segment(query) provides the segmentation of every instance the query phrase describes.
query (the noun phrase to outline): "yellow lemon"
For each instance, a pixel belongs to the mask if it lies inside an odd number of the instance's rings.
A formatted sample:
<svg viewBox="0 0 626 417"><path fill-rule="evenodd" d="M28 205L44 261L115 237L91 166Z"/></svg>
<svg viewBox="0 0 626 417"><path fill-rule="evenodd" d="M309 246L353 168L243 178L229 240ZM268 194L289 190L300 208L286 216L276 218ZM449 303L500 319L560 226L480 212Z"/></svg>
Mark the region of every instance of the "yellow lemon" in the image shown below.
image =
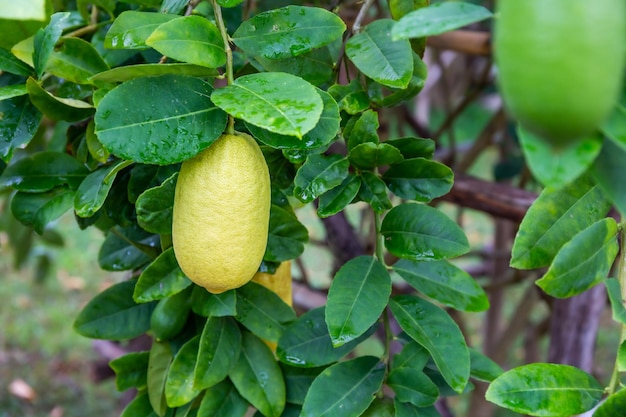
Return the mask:
<svg viewBox="0 0 626 417"><path fill-rule="evenodd" d="M173 211L172 239L175 256L182 270L192 281L213 293L219 293L242 286L251 280L261 263L267 244L271 198L269 171L260 148L251 136L241 133L222 135L209 147L182 164L177 183Z"/></svg>
<svg viewBox="0 0 626 417"><path fill-rule="evenodd" d="M276 293L284 302L290 306L292 306L292 286L291 263L289 260L280 264L275 273L271 274L258 272L253 277L252 281L262 285Z"/></svg>

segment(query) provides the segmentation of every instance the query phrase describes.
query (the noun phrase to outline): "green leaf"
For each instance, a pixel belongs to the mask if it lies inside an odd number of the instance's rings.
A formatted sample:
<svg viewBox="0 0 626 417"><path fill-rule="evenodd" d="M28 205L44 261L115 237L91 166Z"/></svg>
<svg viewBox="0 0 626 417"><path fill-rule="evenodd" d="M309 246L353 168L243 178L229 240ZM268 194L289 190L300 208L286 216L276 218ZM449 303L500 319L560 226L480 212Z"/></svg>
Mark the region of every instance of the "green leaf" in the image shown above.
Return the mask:
<svg viewBox="0 0 626 417"><path fill-rule="evenodd" d="M153 260L152 254L148 254L143 250L149 248L154 250L159 242L158 236L149 234L135 226L131 226L126 228L115 227L110 230L101 247L98 256L98 261L101 268L110 271L118 271L135 269L140 267Z"/></svg>
<svg viewBox="0 0 626 417"><path fill-rule="evenodd" d="M454 175L451 169L445 165L438 162L422 158L413 158L390 166L384 174L382 178L392 192L401 198L423 202L428 202L449 192L453 184Z"/></svg>
<svg viewBox="0 0 626 417"><path fill-rule="evenodd" d="M285 406L286 400L286 391L282 373L271 352L264 342L249 332L242 332L242 349L238 359L230 374L230 378L240 394L266 417L280 417Z"/></svg>
<svg viewBox="0 0 626 417"><path fill-rule="evenodd" d="M133 388L142 389L147 386L147 375L149 356L149 352L145 351L140 352L132 352L116 358L109 362L109 365L116 375L115 381L118 391L124 391Z"/></svg>
<svg viewBox="0 0 626 417"><path fill-rule="evenodd" d="M62 34L63 28L70 16L70 12L63 12L61 13L56 13L51 16L50 21L46 27L40 30L35 34L34 41L33 64L39 79L43 74L48 60L53 51L56 44Z"/></svg>
<svg viewBox="0 0 626 417"><path fill-rule="evenodd" d="M119 161L107 167L103 167L89 174L81 183L77 190L73 205L77 215L84 218L93 216L102 206L109 193L118 172L128 166L125 161Z"/></svg>
<svg viewBox="0 0 626 417"><path fill-rule="evenodd" d="M144 77L167 75L178 75L196 77L201 78L219 76L218 72L214 69L196 65L183 63L166 63L164 64L138 64L119 67L98 73L90 78L91 81L100 81L110 83L116 83L123 82L137 78Z"/></svg>
<svg viewBox="0 0 626 417"><path fill-rule="evenodd" d="M21 85L11 85L3 87L0 87L0 101L22 96L28 94L28 90L26 85L19 84Z"/></svg>
<svg viewBox="0 0 626 417"><path fill-rule="evenodd" d="M370 109L362 113L355 121L351 129L344 128L344 135L347 139L348 150L350 151L355 147L361 144L368 143L379 144L379 138L378 133L379 125L378 114L374 111Z"/></svg>
<svg viewBox="0 0 626 417"><path fill-rule="evenodd" d="M626 407L626 389L621 389L621 390L608 396L604 402L593 412L593 417L610 417L619 416L623 411Z"/></svg>
<svg viewBox="0 0 626 417"><path fill-rule="evenodd" d="M108 49L147 49L146 40L160 25L181 17L176 15L161 13L134 11L124 11L114 20L106 35L104 45Z"/></svg>
<svg viewBox="0 0 626 417"><path fill-rule="evenodd" d="M276 149L308 149L321 148L326 146L336 138L339 128L340 121L339 108L333 98L326 92L320 89L315 89L323 101L323 110L319 120L315 127L307 133L300 139L296 137L283 135L271 132L262 128L246 123L247 128L253 136L263 143Z"/></svg>
<svg viewBox="0 0 626 417"><path fill-rule="evenodd" d="M468 382L470 371L470 355L462 333L457 325L447 313L442 309L417 296L400 295L391 298L390 304L391 310L401 328L414 340L422 345L431 355L437 367L446 381L456 392L462 393Z"/></svg>
<svg viewBox="0 0 626 417"><path fill-rule="evenodd" d="M402 368L396 368L388 375L387 382L389 386L395 393L395 398L402 402L408 402L418 407L426 407L432 405L437 399L439 395L439 391L437 387L422 371L410 367Z"/></svg>
<svg viewBox="0 0 626 417"><path fill-rule="evenodd" d="M233 290L218 294L211 294L203 288L198 286L195 286L192 293L192 310L197 314L204 317L213 317L234 316L236 313L236 292Z"/></svg>
<svg viewBox="0 0 626 417"><path fill-rule="evenodd" d="M542 192L526 213L517 233L512 250L511 266L520 269L530 269L548 266L562 246L569 241L578 233L606 215L610 207L610 203L599 186L595 185L588 177L581 177L573 183L558 190L546 189Z"/></svg>
<svg viewBox="0 0 626 417"><path fill-rule="evenodd" d="M379 176L371 172L365 171L360 173L361 182L361 186L358 194L359 198L368 203L376 213L382 213L387 210L391 209L392 205L391 201L388 195L387 189L384 183Z"/></svg>
<svg viewBox="0 0 626 417"><path fill-rule="evenodd" d="M196 397L201 391L193 386L193 378L190 378L194 371L198 354L200 335L197 335L184 344L176 354L169 368L166 379L165 386L165 392L166 402L169 407L179 407L188 403Z"/></svg>
<svg viewBox="0 0 626 417"><path fill-rule="evenodd" d="M134 164L130 174L130 179L128 183L128 200L132 203L136 203L140 195L149 189L161 185L169 178L179 171L180 167L179 164L163 166L159 166L139 164Z"/></svg>
<svg viewBox="0 0 626 417"><path fill-rule="evenodd" d="M407 88L413 73L413 63L411 46L408 40L392 40L391 31L396 23L390 19L378 19L366 26L363 31L350 38L346 43L345 53L358 69L368 77L385 86L399 88Z"/></svg>
<svg viewBox="0 0 626 417"><path fill-rule="evenodd" d="M484 311L489 308L489 301L484 291L470 275L458 267L444 260L437 261L419 262L402 259L392 266L394 271L404 278L412 287L431 298L443 304L458 310L475 312Z"/></svg>
<svg viewBox="0 0 626 417"><path fill-rule="evenodd" d="M175 75L139 78L128 81L113 89L101 100L95 116L96 133L105 147L114 154L126 159L149 164L167 165L185 160L192 157L215 141L223 132L227 117L223 112L213 106L209 98L212 88L210 84L197 78Z"/></svg>
<svg viewBox="0 0 626 417"><path fill-rule="evenodd" d="M315 86L319 86L331 81L335 70L338 59L338 54L337 47L333 44L341 44L339 37L338 39L328 46L313 50L305 54L278 60L264 58L260 56L254 56L251 60L251 64L258 68L262 69L266 72L280 72L289 73L301 77Z"/></svg>
<svg viewBox="0 0 626 417"><path fill-rule="evenodd" d="M560 188L570 183L590 168L603 147L601 137L597 136L584 139L568 145L560 149L556 149L542 139L524 130L520 126L518 133L525 158L532 173L545 187Z"/></svg>
<svg viewBox="0 0 626 417"><path fill-rule="evenodd" d="M19 59L9 51L5 49L0 47L0 71L6 72L27 77L33 75L33 69L28 65Z"/></svg>
<svg viewBox="0 0 626 417"><path fill-rule="evenodd" d="M324 367L310 368L302 368L290 366L281 363L281 368L285 379L286 391L286 396L287 402L300 405L304 404L305 397L309 390L311 385L317 376L325 369Z"/></svg>
<svg viewBox="0 0 626 417"><path fill-rule="evenodd" d="M622 372L626 371L626 341L622 341L618 348L616 361L618 372Z"/></svg>
<svg viewBox="0 0 626 417"><path fill-rule="evenodd" d="M421 158L432 159L435 151L435 143L432 139L428 139L413 137L402 137L404 138L390 139L384 142L399 149L405 159Z"/></svg>
<svg viewBox="0 0 626 417"><path fill-rule="evenodd" d="M270 212L270 219L268 241L264 260L276 262L280 262L296 258L302 254L304 250L304 244L308 242L308 231L305 226L300 223L296 216L290 212L277 205L272 204Z"/></svg>
<svg viewBox="0 0 626 417"><path fill-rule="evenodd" d="M603 388L592 376L581 370L572 366L546 363L535 363L515 368L506 372L491 383L486 393L486 399L499 406L518 413L536 416L561 416L565 417L582 413L594 407L599 401L603 394Z"/></svg>
<svg viewBox="0 0 626 417"><path fill-rule="evenodd" d="M283 59L307 53L314 49L319 48L341 37L346 28L345 23L336 15L320 7L308 7L292 5L260 13L244 22L232 36L233 42L248 55L259 56L269 59Z"/></svg>
<svg viewBox="0 0 626 417"><path fill-rule="evenodd" d="M391 278L385 267L372 256L360 256L349 261L342 266L335 275L329 289L325 317L333 347L338 347L357 338L366 332L380 317L387 304L391 291Z"/></svg>
<svg viewBox="0 0 626 417"><path fill-rule="evenodd" d="M134 301L141 303L163 299L179 292L190 286L192 283L184 274L178 265L174 253L173 248L169 248L159 255L147 268L143 270L138 279L133 295Z"/></svg>
<svg viewBox="0 0 626 417"><path fill-rule="evenodd" d="M197 417L244 417L249 407L248 403L238 392L230 380L225 380L220 383L206 390L203 398L198 410Z"/></svg>
<svg viewBox="0 0 626 417"><path fill-rule="evenodd" d="M626 108L618 104L614 108L611 114L605 121L601 127L602 133L610 139L614 144L619 146L624 150L626 150L626 123L623 121L626 120Z"/></svg>
<svg viewBox="0 0 626 417"><path fill-rule="evenodd" d="M623 170L623 162L626 157L626 150L612 142L614 141L605 140L599 155L591 169L591 173L593 177L604 191L611 201L622 214L626 214L626 193L624 193L620 185L626 183L626 171Z"/></svg>
<svg viewBox="0 0 626 417"><path fill-rule="evenodd" d="M397 399L394 399L395 413L396 411L395 417L441 417L434 407L422 408L418 408L410 403L405 403L401 402Z"/></svg>
<svg viewBox="0 0 626 417"><path fill-rule="evenodd" d="M334 154L328 156L311 154L297 172L294 181L294 195L303 202L310 202L325 192L339 185L348 175L349 161L341 155Z"/></svg>
<svg viewBox="0 0 626 417"><path fill-rule="evenodd" d="M498 377L505 371L495 362L488 357L477 350L469 347L471 368L470 371L470 376L477 380L490 383Z"/></svg>
<svg viewBox="0 0 626 417"><path fill-rule="evenodd" d="M428 351L418 343L412 340L405 344L399 353L393 356L391 371L402 368L411 368L422 371L430 358Z"/></svg>
<svg viewBox="0 0 626 417"><path fill-rule="evenodd" d="M319 198L319 203L317 209L317 213L320 218L325 218L333 215L341 211L352 202L357 195L361 186L361 181L360 177L354 174L350 173L339 186L335 187L323 194Z"/></svg>
<svg viewBox="0 0 626 417"><path fill-rule="evenodd" d="M150 327L150 317L155 304L136 304L132 297L135 281L124 281L110 287L92 299L80 312L74 323L74 329L83 336L96 339L124 340L138 336L146 332Z"/></svg>
<svg viewBox="0 0 626 417"><path fill-rule="evenodd" d="M11 201L11 211L15 218L25 225L32 226L36 233L41 235L44 231L47 225L60 217L73 207L74 192L64 187L60 187L44 193L33 193L17 192L13 197Z"/></svg>
<svg viewBox="0 0 626 417"><path fill-rule="evenodd" d="M90 156L97 161L104 164L109 160L110 154L104 147L100 142L95 134L95 126L93 119L89 121L85 135L85 140Z"/></svg>
<svg viewBox="0 0 626 417"><path fill-rule="evenodd" d="M381 232L385 238L385 246L391 253L402 258L417 260L433 260L450 258L465 254L469 249L469 243L462 229L448 217L437 209L422 204L406 203L397 206L390 210L382 221Z"/></svg>
<svg viewBox="0 0 626 417"><path fill-rule="evenodd" d="M357 417L366 410L374 398L374 394L380 389L385 375L385 366L377 357L364 356L336 364L325 369L313 382L303 404L301 417L332 417L340 415L344 417Z"/></svg>
<svg viewBox="0 0 626 417"><path fill-rule="evenodd" d="M354 78L348 85L340 84L335 84L328 88L328 91L338 103L340 109L351 115L355 115L367 111L370 105L368 94L363 88L358 78Z"/></svg>
<svg viewBox="0 0 626 417"><path fill-rule="evenodd" d="M612 317L614 321L624 324L626 324L626 309L622 295L622 292L620 284L618 280L613 278L609 278L604 281L612 308Z"/></svg>
<svg viewBox="0 0 626 417"><path fill-rule="evenodd" d="M216 105L233 116L253 125L260 127L275 133L301 138L318 124L323 108L323 102L315 87L301 78L287 73L259 73L239 77L230 85L216 90L210 97Z"/></svg>
<svg viewBox="0 0 626 417"><path fill-rule="evenodd" d="M4 100L0 100L0 112L3 116L2 123L0 123L0 157L5 163L11 160L14 150L28 144L38 130L42 118L41 114L25 95Z"/></svg>
<svg viewBox="0 0 626 417"><path fill-rule="evenodd" d="M425 85L428 74L428 68L417 53L412 52L413 66L413 72L406 88L402 88L386 87L368 78L366 80L367 91L371 101L375 107L393 107L408 101L421 92ZM418 40L411 40L411 46L415 43L425 45L425 39ZM416 47L411 47L415 51Z"/></svg>
<svg viewBox="0 0 626 417"><path fill-rule="evenodd" d="M178 174L175 173L160 185L156 187L150 188L139 195L136 202L137 222L146 231L159 234L171 234L174 196L175 188Z"/></svg>
<svg viewBox="0 0 626 417"><path fill-rule="evenodd" d="M295 311L281 299L276 293L262 285L252 282L250 282L244 286L237 289L237 310L236 319L257 336L265 340L273 342L277 342L284 330L284 325L296 319Z"/></svg>
<svg viewBox="0 0 626 417"><path fill-rule="evenodd" d="M376 325L362 336L337 348L333 348L331 340L325 320L324 306L309 311L305 313L287 327L279 340L276 353L280 361L291 366L311 368L330 364L342 358L375 331Z"/></svg>
<svg viewBox="0 0 626 417"><path fill-rule="evenodd" d="M552 297L565 298L580 294L605 279L614 261L619 249L617 240L618 228L617 224L613 218L604 218L593 224L576 235L560 249L547 272L541 279L537 280L536 284Z"/></svg>
<svg viewBox="0 0 626 417"><path fill-rule="evenodd" d="M124 409L119 417L159 417L154 411L150 402L149 398L148 393L144 392L138 394Z"/></svg>
<svg viewBox="0 0 626 417"><path fill-rule="evenodd" d="M76 189L88 173L87 169L79 162L74 158L67 154L48 151L43 151L20 159L8 166L0 176L0 186L11 187L19 191L32 192L43 192L48 191L57 186L68 184L72 189Z"/></svg>
<svg viewBox="0 0 626 417"><path fill-rule="evenodd" d="M148 395L150 403L155 413L160 417L164 417L167 410L167 405L165 397L165 385L168 372L170 366L173 358L173 353L171 347L168 343L162 343L155 341L152 345L149 356L149 360L147 380Z"/></svg>
<svg viewBox="0 0 626 417"><path fill-rule="evenodd" d="M50 57L46 67L46 72L68 81L81 84L86 84L91 83L90 77L100 72L109 70L108 66L92 44L80 38L64 38L58 47L55 49Z"/></svg>
<svg viewBox="0 0 626 417"><path fill-rule="evenodd" d="M421 8L405 15L395 24L391 31L391 35L395 39L421 38L428 36L436 35L466 26L492 17L492 13L486 8L466 2L460 2L454 1L433 4L428 7Z"/></svg>
<svg viewBox="0 0 626 417"><path fill-rule="evenodd" d="M193 382L196 388L202 389L214 386L226 378L235 364L240 354L242 337L239 328L233 318L227 317L209 317L205 324L204 328L201 335L197 361L195 366Z"/></svg>
<svg viewBox="0 0 626 417"><path fill-rule="evenodd" d="M54 120L62 120L72 122L83 120L93 115L95 110L92 105L84 101L70 98L62 98L54 96L39 85L33 78L29 78L26 82L30 100L35 107L45 115Z"/></svg>
<svg viewBox="0 0 626 417"><path fill-rule="evenodd" d="M193 64L214 68L220 67L226 63L226 54L224 50L224 43L219 30L215 24L203 17L192 15L169 21L160 25L146 40L146 44L164 55L176 60Z"/></svg>
<svg viewBox="0 0 626 417"><path fill-rule="evenodd" d="M400 161L403 159L400 151L396 148L385 143L376 144L370 142L366 142L356 146L350 150L349 157L351 164L357 168L364 169L372 169L376 167L389 165Z"/></svg>

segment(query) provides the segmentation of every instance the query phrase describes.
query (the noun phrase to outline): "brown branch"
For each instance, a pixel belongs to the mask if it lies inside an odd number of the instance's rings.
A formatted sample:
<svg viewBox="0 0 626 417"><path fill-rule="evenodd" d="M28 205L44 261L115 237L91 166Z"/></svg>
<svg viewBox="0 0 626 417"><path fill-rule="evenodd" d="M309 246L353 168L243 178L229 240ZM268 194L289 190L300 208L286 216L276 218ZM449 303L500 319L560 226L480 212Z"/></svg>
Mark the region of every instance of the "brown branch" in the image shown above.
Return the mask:
<svg viewBox="0 0 626 417"><path fill-rule="evenodd" d="M427 46L437 49L446 50L453 50L464 54L471 55L487 56L491 55L491 40L489 32L462 30L457 30L438 35L427 38Z"/></svg>

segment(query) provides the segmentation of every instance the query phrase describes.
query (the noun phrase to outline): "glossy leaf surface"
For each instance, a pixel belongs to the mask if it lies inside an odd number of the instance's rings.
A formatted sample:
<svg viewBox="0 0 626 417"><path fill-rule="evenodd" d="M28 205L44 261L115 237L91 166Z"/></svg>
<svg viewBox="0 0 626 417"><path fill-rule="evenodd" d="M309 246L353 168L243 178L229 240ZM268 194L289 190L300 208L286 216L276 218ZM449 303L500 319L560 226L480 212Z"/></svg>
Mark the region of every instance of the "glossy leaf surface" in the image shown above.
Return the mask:
<svg viewBox="0 0 626 417"><path fill-rule="evenodd" d="M106 34L104 46L109 49L147 49L146 40L160 25L180 17L175 15L160 13L146 12L129 10L122 13L116 18Z"/></svg>
<svg viewBox="0 0 626 417"><path fill-rule="evenodd" d="M382 178L393 193L401 198L423 202L428 202L449 192L453 184L454 174L450 168L438 162L422 158L410 159L391 165Z"/></svg>
<svg viewBox="0 0 626 417"><path fill-rule="evenodd" d="M206 322L201 335L197 360L194 372L194 386L201 389L211 387L224 380L235 364L239 356L241 349L241 333L236 323L232 318L226 317L210 317Z"/></svg>
<svg viewBox="0 0 626 417"><path fill-rule="evenodd" d="M165 298L181 291L191 285L192 283L184 274L178 265L172 247L162 253L146 268L142 272L139 276L133 295L136 302L141 303Z"/></svg>
<svg viewBox="0 0 626 417"><path fill-rule="evenodd" d="M186 404L198 395L200 391L194 387L192 378L190 377L193 373L198 353L200 335L196 335L182 346L176 354L169 368L165 384L165 393L166 401L169 407L178 407Z"/></svg>
<svg viewBox="0 0 626 417"><path fill-rule="evenodd" d="M310 202L325 192L339 185L348 176L349 161L340 155L334 155L326 156L313 154L308 157L306 161L297 172L294 181L294 195L303 202Z"/></svg>
<svg viewBox="0 0 626 417"><path fill-rule="evenodd" d="M176 187L177 174L175 174L156 187L150 188L146 190L138 197L136 202L137 220L139 225L145 230L152 233L167 234L171 234L175 185Z"/></svg>

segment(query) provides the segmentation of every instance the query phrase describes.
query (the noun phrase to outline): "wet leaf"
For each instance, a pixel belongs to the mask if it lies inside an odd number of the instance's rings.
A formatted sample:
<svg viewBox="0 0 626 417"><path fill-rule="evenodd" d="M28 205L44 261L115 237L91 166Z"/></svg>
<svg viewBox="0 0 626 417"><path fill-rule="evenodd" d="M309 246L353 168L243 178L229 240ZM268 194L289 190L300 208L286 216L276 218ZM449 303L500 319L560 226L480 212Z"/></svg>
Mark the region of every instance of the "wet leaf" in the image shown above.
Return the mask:
<svg viewBox="0 0 626 417"><path fill-rule="evenodd" d="M107 167L103 167L91 173L83 180L78 188L74 201L74 208L77 215L81 217L91 217L102 207L108 195L118 172L127 166L123 160L116 163L112 164Z"/></svg>
<svg viewBox="0 0 626 417"><path fill-rule="evenodd" d="M165 234L171 234L172 228L172 222L174 195L177 177L178 173L175 173L160 185L146 190L138 197L136 203L137 219L138 223L143 229L152 233Z"/></svg>
<svg viewBox="0 0 626 417"><path fill-rule="evenodd" d="M11 201L11 212L20 222L28 226L32 226L36 233L41 235L49 223L59 218L73 207L75 192L64 187L60 187L44 193L33 193L19 192L15 194Z"/></svg>
<svg viewBox="0 0 626 417"><path fill-rule="evenodd" d="M29 143L37 131L41 121L42 115L26 96L22 96L4 100L0 100L0 112L3 116L2 123L0 123L0 156L5 163L11 160L14 150Z"/></svg>
<svg viewBox="0 0 626 417"><path fill-rule="evenodd" d="M87 169L79 162L74 158L67 154L49 151L42 151L16 161L7 167L0 177L0 186L11 187L19 191L32 192L44 192L53 189L54 187L67 184L71 189L76 189L88 173Z"/></svg>
<svg viewBox="0 0 626 417"><path fill-rule="evenodd" d="M300 223L296 216L278 205L272 204L270 212L270 219L268 241L264 260L280 262L296 258L301 255L304 250L304 246L308 241L308 231L305 226Z"/></svg>
<svg viewBox="0 0 626 417"><path fill-rule="evenodd" d="M294 194L301 202L310 202L325 192L341 184L348 175L349 161L344 157L340 155L331 155L327 156L314 154L308 157L306 161L297 172L294 181Z"/></svg>
<svg viewBox="0 0 626 417"><path fill-rule="evenodd" d="M93 115L95 110L93 106L85 101L74 99L57 97L53 95L40 86L33 78L29 78L26 83L29 94L29 98L34 106L45 115L54 120L62 120L72 122L83 120Z"/></svg>
<svg viewBox="0 0 626 417"><path fill-rule="evenodd" d="M382 177L386 184L393 193L401 198L423 202L428 202L449 192L453 184L454 175L451 169L445 165L438 162L422 158L410 159L391 165Z"/></svg>
<svg viewBox="0 0 626 417"><path fill-rule="evenodd" d="M321 218L325 218L335 214L341 211L352 202L357 195L361 185L361 181L360 177L354 174L350 173L339 186L333 188L320 196L317 211L318 216Z"/></svg>
<svg viewBox="0 0 626 417"><path fill-rule="evenodd" d="M62 34L63 28L70 16L69 12L54 13L50 18L50 21L46 27L37 31L34 38L34 43L33 62L38 78L42 76L49 58L52 53L57 42Z"/></svg>
<svg viewBox="0 0 626 417"><path fill-rule="evenodd" d="M367 171L365 171L360 173L361 182L361 186L359 190L358 197L369 204L376 213L381 213L392 208L392 204L385 185L378 175Z"/></svg>
<svg viewBox="0 0 626 417"><path fill-rule="evenodd" d="M162 253L149 265L145 268L139 276L133 295L134 301L141 303L163 299L179 292L190 286L192 283L184 274L178 265L172 247Z"/></svg>
<svg viewBox="0 0 626 417"><path fill-rule="evenodd" d="M238 392L230 380L225 380L220 383L206 390L203 398L198 410L197 417L244 417L249 408L249 404Z"/></svg>
<svg viewBox="0 0 626 417"><path fill-rule="evenodd" d="M196 397L201 391L193 386L193 379L189 376L193 374L197 359L200 335L196 335L182 346L175 355L167 374L165 385L165 392L166 402L169 407L179 407L188 403Z"/></svg>
<svg viewBox="0 0 626 417"><path fill-rule="evenodd" d="M199 389L202 389L214 386L224 380L230 372L238 359L241 349L241 333L237 324L232 318L226 317L210 317L206 322L201 335L197 361L194 372L194 386Z"/></svg>
<svg viewBox="0 0 626 417"><path fill-rule="evenodd" d="M162 64L139 64L113 68L109 70L98 73L90 78L91 81L99 81L111 83L118 83L142 77L168 75L179 75L195 77L213 77L219 75L215 69L204 67L197 65L182 63L166 63Z"/></svg>
<svg viewBox="0 0 626 417"><path fill-rule="evenodd" d="M145 42L148 37L162 24L181 17L176 15L162 13L146 12L130 10L123 12L114 20L105 37L104 46L108 49L148 49L149 47Z"/></svg>
<svg viewBox="0 0 626 417"><path fill-rule="evenodd" d="M120 391L124 391L131 388L144 389L147 385L147 375L149 356L149 352L145 351L140 352L131 352L112 360L109 365L116 375L115 381L117 390Z"/></svg>
<svg viewBox="0 0 626 417"><path fill-rule="evenodd" d="M84 84L91 83L90 77L102 71L107 71L109 67L92 44L80 38L65 38L51 55L46 67L46 72L75 83Z"/></svg>

